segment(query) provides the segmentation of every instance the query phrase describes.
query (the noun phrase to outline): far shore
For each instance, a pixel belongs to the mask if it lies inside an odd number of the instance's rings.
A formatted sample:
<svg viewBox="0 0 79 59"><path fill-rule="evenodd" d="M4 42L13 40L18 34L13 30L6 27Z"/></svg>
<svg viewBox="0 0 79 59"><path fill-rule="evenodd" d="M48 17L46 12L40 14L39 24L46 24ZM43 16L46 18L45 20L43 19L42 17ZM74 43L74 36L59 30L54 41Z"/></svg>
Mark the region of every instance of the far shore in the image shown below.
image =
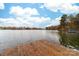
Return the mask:
<svg viewBox="0 0 79 59"><path fill-rule="evenodd" d="M19 45L14 48L9 48L4 51L2 51L4 52L0 54L2 56L79 56L79 52L78 51L74 51L73 49L66 48L61 45L60 45L53 43L50 42L46 40L39 40L32 42L27 44L27 43L19 46Z"/></svg>

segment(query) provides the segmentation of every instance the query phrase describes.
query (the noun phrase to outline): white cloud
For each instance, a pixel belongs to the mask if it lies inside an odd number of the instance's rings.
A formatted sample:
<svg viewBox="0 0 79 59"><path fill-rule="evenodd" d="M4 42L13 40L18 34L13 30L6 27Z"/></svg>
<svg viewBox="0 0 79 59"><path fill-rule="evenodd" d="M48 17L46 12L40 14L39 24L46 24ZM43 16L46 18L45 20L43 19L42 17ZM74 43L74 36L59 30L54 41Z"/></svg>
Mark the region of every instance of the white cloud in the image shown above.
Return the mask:
<svg viewBox="0 0 79 59"><path fill-rule="evenodd" d="M45 26L49 26L53 25L56 26L54 25L59 25L60 23L59 19L60 21L60 17L56 18L57 19L52 19L48 17L44 18L46 17L32 17L32 15L39 15L39 13L37 9L33 8L28 8L30 7L24 8L23 8L19 6L13 6L10 10L10 14L13 14L17 17L13 18L9 18L5 19L6 18L0 18L0 26L2 22L2 25L7 26L21 26L32 27L36 26L35 27ZM62 13L69 13L67 14L75 13L79 12L79 6L73 5L71 4L78 3L79 1L79 0L75 1L77 0L47 0L43 3L45 4L43 5L39 8L44 8L45 7L54 12L57 12L58 10ZM0 3L0 6L5 6L3 4L1 5ZM4 9L2 8L0 8L0 9ZM45 0L41 0L43 1Z"/></svg>
<svg viewBox="0 0 79 59"><path fill-rule="evenodd" d="M0 9L4 9L4 4L2 3L0 3Z"/></svg>
<svg viewBox="0 0 79 59"><path fill-rule="evenodd" d="M15 25L18 20L17 26L18 25L19 26L23 25L21 26L32 27L40 27L41 25L46 23L49 24L51 19L48 17L38 17L40 16L36 17L32 16L33 15L39 15L38 11L36 10L38 9L27 7L28 8L23 8L19 6L13 6L10 10L10 14L14 14L15 16L14 22L16 23L14 23ZM9 23L11 23L10 21ZM9 22L9 19L8 20ZM12 22L13 22L13 21L12 20Z"/></svg>
<svg viewBox="0 0 79 59"><path fill-rule="evenodd" d="M20 22L20 18L15 18L17 19L13 18L0 18L0 26L11 26L22 27L20 26L32 27L31 23L25 22L27 23ZM22 21L23 21L23 20L22 19Z"/></svg>
<svg viewBox="0 0 79 59"><path fill-rule="evenodd" d="M60 24L60 22L61 16L58 17L54 19L53 18L49 25L46 26L56 26Z"/></svg>
<svg viewBox="0 0 79 59"><path fill-rule="evenodd" d="M68 14L79 13L79 6L74 5L70 4L62 4L60 8L60 11L63 13Z"/></svg>
<svg viewBox="0 0 79 59"><path fill-rule="evenodd" d="M39 27L43 24L47 23L48 25L51 21L52 20L48 17L25 17L27 18L23 17L17 17L16 20L17 20L23 24L29 24L28 26L29 28L31 24L31 27ZM43 25L42 27L44 27ZM27 26L28 25L26 25L26 26Z"/></svg>
<svg viewBox="0 0 79 59"><path fill-rule="evenodd" d="M26 7L28 8L23 8L19 6L13 6L10 10L10 14L13 14L17 16L23 16L21 15L25 16L23 15L27 16L38 15L39 15L38 11L34 8Z"/></svg>
<svg viewBox="0 0 79 59"><path fill-rule="evenodd" d="M60 17L57 18L53 20L53 19L50 18L50 17L34 17L32 15L39 15L39 13L38 12L37 9L34 8L29 8L28 6L27 8L23 8L19 6L14 6L10 9L10 14L14 14L15 15L15 18L7 18L6 20L5 18L0 18L0 23L2 23L2 25L4 25L4 26L26 26L26 27L45 27L45 26L51 26L51 25L54 25L55 26L55 25L59 25L60 24L60 21L59 20L60 20ZM1 25L1 24L0 25Z"/></svg>
<svg viewBox="0 0 79 59"><path fill-rule="evenodd" d="M47 18L43 17L30 17L28 18L29 20L28 21L35 23L41 23L46 22L50 20L50 18L46 17Z"/></svg>
<svg viewBox="0 0 79 59"><path fill-rule="evenodd" d="M19 27L19 26L32 27L42 27L46 26L46 25L42 26L41 25L45 23L47 23L47 25L52 21L51 20L48 16L47 18L41 17L27 17L25 18L17 17L15 18L0 18L0 26L14 26Z"/></svg>
<svg viewBox="0 0 79 59"><path fill-rule="evenodd" d="M61 1L57 0L52 0L54 1L51 0L49 2L48 0L45 4L44 2L44 7L45 7L50 10L54 12L57 12L58 10L62 13L70 14L74 13L78 13L79 11L79 6L75 5L72 4L76 3L79 3L79 0L59 0Z"/></svg>
<svg viewBox="0 0 79 59"><path fill-rule="evenodd" d="M42 6L41 4L40 8L44 8L43 4Z"/></svg>
<svg viewBox="0 0 79 59"><path fill-rule="evenodd" d="M23 9L21 8L23 7L17 6L15 7L11 7L10 12L10 14L19 15L23 15L24 13Z"/></svg>
<svg viewBox="0 0 79 59"><path fill-rule="evenodd" d="M24 16L20 17L21 16L17 16L14 18L0 18L0 26L15 26L19 27L20 26L31 27L44 27L44 26L49 24L51 21L52 20L48 17L35 17L27 16L29 17ZM42 26L42 24L46 24L44 25Z"/></svg>
<svg viewBox="0 0 79 59"><path fill-rule="evenodd" d="M0 26L18 26L19 22L17 21L13 18L0 18L0 24L1 22Z"/></svg>

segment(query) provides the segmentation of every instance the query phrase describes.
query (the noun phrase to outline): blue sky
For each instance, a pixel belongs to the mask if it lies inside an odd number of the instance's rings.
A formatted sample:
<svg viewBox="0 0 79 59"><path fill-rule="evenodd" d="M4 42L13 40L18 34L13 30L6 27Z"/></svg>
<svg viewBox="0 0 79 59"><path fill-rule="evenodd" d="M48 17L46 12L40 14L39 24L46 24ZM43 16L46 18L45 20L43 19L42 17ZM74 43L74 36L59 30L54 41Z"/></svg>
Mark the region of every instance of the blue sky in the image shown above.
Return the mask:
<svg viewBox="0 0 79 59"><path fill-rule="evenodd" d="M60 21L59 21L62 15L65 14L74 14L79 13L79 3L63 3L57 4L43 3L3 3L5 4L0 4L0 26L18 26L33 27L40 27L53 26L51 25L55 26L60 24Z"/></svg>
<svg viewBox="0 0 79 59"><path fill-rule="evenodd" d="M11 17L13 17L13 15L9 14L10 8L13 6L20 6L24 8L30 7L31 8L36 8L38 11L40 15L35 15L41 17L41 16L46 17L55 18L63 14L59 12L53 12L44 7L45 8L40 8L43 3L6 3L4 4L5 8L6 9L0 10L0 17L6 18Z"/></svg>

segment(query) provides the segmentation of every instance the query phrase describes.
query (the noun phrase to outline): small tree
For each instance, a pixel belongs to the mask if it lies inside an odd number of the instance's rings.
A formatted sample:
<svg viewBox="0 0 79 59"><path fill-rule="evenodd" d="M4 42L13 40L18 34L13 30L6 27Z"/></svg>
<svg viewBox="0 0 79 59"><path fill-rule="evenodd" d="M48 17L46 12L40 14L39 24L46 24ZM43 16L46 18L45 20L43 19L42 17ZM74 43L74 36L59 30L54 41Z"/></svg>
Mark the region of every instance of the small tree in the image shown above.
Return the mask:
<svg viewBox="0 0 79 59"><path fill-rule="evenodd" d="M75 16L76 20L75 25L76 23L76 28L79 29L79 14L78 14Z"/></svg>
<svg viewBox="0 0 79 59"><path fill-rule="evenodd" d="M66 25L66 22L67 16L65 13L61 18L60 23L61 29L64 30L65 30L66 26L65 28Z"/></svg>

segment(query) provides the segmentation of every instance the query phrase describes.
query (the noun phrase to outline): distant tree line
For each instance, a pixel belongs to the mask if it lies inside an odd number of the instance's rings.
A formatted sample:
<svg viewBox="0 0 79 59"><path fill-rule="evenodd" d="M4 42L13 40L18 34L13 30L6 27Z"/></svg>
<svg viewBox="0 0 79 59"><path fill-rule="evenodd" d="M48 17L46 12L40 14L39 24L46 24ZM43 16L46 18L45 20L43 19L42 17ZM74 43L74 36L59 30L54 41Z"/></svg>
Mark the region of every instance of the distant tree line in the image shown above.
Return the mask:
<svg viewBox="0 0 79 59"><path fill-rule="evenodd" d="M61 30L66 31L70 29L72 30L75 29L73 30L78 30L79 32L79 14L71 15L63 14L61 17L60 21L60 25L56 26L50 26L45 28L48 30Z"/></svg>
<svg viewBox="0 0 79 59"><path fill-rule="evenodd" d="M72 29L79 30L79 14L73 15L69 15L66 14L62 15L60 22L60 30L65 30Z"/></svg>

